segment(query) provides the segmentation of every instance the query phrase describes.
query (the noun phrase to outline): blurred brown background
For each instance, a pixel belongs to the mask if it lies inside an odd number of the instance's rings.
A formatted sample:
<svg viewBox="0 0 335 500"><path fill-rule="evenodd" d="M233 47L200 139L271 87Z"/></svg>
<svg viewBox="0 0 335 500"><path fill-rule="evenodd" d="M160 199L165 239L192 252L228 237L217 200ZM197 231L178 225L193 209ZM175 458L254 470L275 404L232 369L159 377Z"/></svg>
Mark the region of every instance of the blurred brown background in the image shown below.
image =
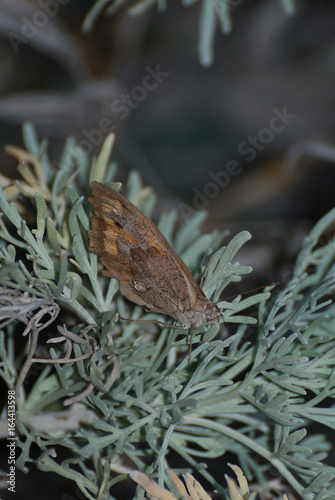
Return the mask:
<svg viewBox="0 0 335 500"><path fill-rule="evenodd" d="M3 0L0 4L1 57L0 88L0 146L10 142L20 145L22 120L32 120L41 136L50 138L52 158L58 160L65 136L74 135L79 142L89 140L88 152L96 153L101 145L101 120L108 119L117 132L116 153L122 179L128 169L140 169L146 183L153 185L164 198L167 206L174 206L178 198L192 209L205 207L211 212L210 224L215 226L243 221L286 220L316 219L333 206L334 164L330 161L320 161L304 156L294 168L288 169L282 160L286 151L297 143L315 141L334 143L335 117L335 4L330 1L298 1L296 14L288 18L284 13L278 0L232 2L233 33L224 37L218 29L215 39L215 61L209 69L199 65L197 49L198 38L199 4L186 8L172 1L164 14L154 8L137 17L130 17L125 8L112 17L100 16L91 33L82 34L82 23L93 2L80 0L57 3L57 14L47 15L38 2L25 0ZM232 159L239 164L238 174L229 177L223 188L208 187L207 202L198 194L213 180L209 173L221 172ZM296 116L272 137L261 131L269 126L274 108ZM165 75L156 87L141 93L148 66L154 71L158 66ZM1 171L12 170L13 163L1 148ZM133 93L137 102L132 99L127 112L122 113L119 102ZM247 154L247 146L259 133L265 142L258 142L253 153ZM176 199L169 203L172 194Z"/></svg>

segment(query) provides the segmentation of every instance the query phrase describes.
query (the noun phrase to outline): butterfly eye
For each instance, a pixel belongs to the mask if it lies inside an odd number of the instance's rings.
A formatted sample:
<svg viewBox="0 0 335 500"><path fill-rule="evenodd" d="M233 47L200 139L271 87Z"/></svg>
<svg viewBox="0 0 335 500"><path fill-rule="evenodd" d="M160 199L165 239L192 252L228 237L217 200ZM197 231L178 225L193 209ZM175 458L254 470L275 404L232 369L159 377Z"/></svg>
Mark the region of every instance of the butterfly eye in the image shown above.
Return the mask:
<svg viewBox="0 0 335 500"><path fill-rule="evenodd" d="M205 314L207 317L211 316L215 311L216 313L215 308L216 307L210 306L205 309Z"/></svg>

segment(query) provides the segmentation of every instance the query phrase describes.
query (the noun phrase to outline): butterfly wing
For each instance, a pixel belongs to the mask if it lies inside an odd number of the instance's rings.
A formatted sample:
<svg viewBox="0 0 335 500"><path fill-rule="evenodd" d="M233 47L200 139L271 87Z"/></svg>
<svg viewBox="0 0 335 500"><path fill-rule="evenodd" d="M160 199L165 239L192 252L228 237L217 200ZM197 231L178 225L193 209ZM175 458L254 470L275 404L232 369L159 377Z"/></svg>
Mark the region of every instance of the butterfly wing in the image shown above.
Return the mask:
<svg viewBox="0 0 335 500"><path fill-rule="evenodd" d="M142 212L119 193L108 186L95 181L91 184L93 197L88 199L94 208L95 214L92 219L92 229L89 233L90 243L89 249L101 257L101 261L108 271L104 273L119 280L121 293L130 300L149 309L168 314L187 326L192 325L192 319L187 320L187 312L195 310L198 300L205 300L205 305L212 304L204 295L200 287L195 281L186 266L158 229Z"/></svg>

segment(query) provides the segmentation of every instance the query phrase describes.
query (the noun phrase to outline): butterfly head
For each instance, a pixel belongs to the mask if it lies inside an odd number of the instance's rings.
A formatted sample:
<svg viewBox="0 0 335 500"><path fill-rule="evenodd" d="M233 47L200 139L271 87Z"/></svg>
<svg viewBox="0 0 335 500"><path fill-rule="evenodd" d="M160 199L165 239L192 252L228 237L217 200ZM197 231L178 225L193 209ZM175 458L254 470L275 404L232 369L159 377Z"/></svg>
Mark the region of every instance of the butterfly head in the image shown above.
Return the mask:
<svg viewBox="0 0 335 500"><path fill-rule="evenodd" d="M205 297L197 300L196 307L190 310L182 312L177 319L181 325L185 328L198 328L205 325L212 323L220 319L220 312L215 304Z"/></svg>

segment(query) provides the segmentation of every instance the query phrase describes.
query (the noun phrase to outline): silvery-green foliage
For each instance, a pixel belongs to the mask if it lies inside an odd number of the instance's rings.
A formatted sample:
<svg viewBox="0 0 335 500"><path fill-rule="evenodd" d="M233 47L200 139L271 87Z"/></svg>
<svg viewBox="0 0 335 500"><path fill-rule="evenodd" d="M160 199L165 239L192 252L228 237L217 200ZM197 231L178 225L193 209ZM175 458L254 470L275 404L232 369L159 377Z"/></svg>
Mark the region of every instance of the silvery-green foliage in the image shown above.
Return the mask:
<svg viewBox="0 0 335 500"><path fill-rule="evenodd" d="M25 471L32 460L30 450L33 443L42 451L36 465L42 470L55 472L73 480L88 498L112 498L114 484L128 477L117 469L126 464L155 478L161 485L170 483L165 470L174 466L170 456L172 450L180 456L188 469L197 470L225 498L229 498L225 482L208 472L206 465L213 459L233 453L248 479L265 483L269 467L289 483L304 500L329 500L335 497L334 468L325 464L331 444L323 432L334 430L335 412L332 402L335 390L335 309L333 303L335 283L335 238L325 235L335 220L335 209L323 217L305 239L290 281L280 285L270 299L270 289L242 299L223 300L230 283L240 281L252 268L238 264L238 251L251 237L245 230L231 239L217 231L204 235L199 228L204 216L198 213L178 228L176 213L163 214L157 224L194 273L202 274L211 255L203 285L206 295L217 303L224 316L220 321L194 331L191 364L188 360L188 332L154 324L119 321L118 316L169 322L162 315L144 312L140 306L132 306L118 293L118 281L104 277L97 257L89 252L87 232L90 226L89 181L93 179L115 181L116 166L109 162L114 137L107 137L98 157L90 161L72 141L68 141L59 165L55 169L48 159L45 141L39 142L32 126L25 124L24 134L28 157L33 166L21 162L20 171L23 179L0 191L1 222L0 231L0 296L1 356L0 375L10 389L17 387L17 422L21 433L17 466ZM149 215L153 212L156 197L152 190L143 187L139 174L131 172L127 187L130 199ZM79 467L57 458L57 450L67 449ZM40 346L49 362L37 365L34 343ZM28 339L24 353L15 353L18 334ZM258 322L249 310L256 305L259 311ZM321 428L318 435L310 429L315 422ZM139 486L135 498L143 498L144 493ZM22 195L33 204L22 204ZM30 381L23 392L24 378ZM249 342L251 329L254 343ZM227 324L231 335L225 334Z"/></svg>

